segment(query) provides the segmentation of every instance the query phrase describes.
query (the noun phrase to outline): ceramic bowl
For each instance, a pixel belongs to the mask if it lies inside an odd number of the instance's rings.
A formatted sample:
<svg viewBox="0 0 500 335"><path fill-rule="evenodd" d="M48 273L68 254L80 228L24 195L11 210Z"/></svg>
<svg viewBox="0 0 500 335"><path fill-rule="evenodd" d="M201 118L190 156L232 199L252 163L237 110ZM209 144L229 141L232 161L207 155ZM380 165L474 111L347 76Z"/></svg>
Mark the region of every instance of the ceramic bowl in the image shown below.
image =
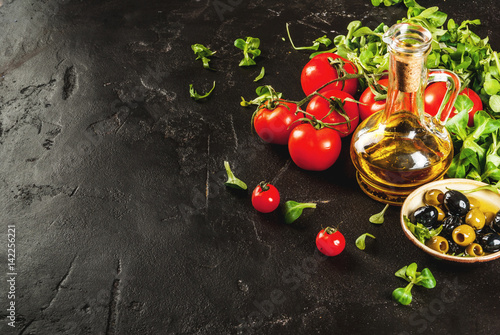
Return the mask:
<svg viewBox="0 0 500 335"><path fill-rule="evenodd" d="M437 258L455 262L466 263L470 263L485 262L500 258L500 252L477 257L462 257L443 254L428 247L419 241L408 228L404 221L404 216L410 217L410 213L424 205L423 198L426 191L432 189L438 189L445 192L449 189L462 190L467 190L486 185L485 183L468 179L444 179L426 184L417 189L410 194L402 205L400 217L402 229L407 237L412 242L418 247L427 253ZM500 209L500 195L492 191L486 190L482 190L467 194L476 198L481 201L487 202L495 207Z"/></svg>

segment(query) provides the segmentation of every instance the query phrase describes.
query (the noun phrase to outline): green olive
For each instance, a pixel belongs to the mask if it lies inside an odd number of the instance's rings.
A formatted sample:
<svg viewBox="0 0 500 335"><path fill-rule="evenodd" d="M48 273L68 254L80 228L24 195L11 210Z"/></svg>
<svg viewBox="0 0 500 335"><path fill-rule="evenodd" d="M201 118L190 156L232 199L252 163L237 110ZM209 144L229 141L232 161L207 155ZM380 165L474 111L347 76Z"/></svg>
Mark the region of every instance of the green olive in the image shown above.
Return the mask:
<svg viewBox="0 0 500 335"><path fill-rule="evenodd" d="M480 209L476 207L472 209L466 214L465 221L465 223L469 225L475 229L481 229L484 227L485 223L485 216L481 210L478 210Z"/></svg>
<svg viewBox="0 0 500 335"><path fill-rule="evenodd" d="M492 212L486 212L484 213L485 217L485 224L488 225L492 222L496 214Z"/></svg>
<svg viewBox="0 0 500 335"><path fill-rule="evenodd" d="M472 243L466 247L465 251L468 255L476 257L478 256L482 256L484 254L482 246L477 243Z"/></svg>
<svg viewBox="0 0 500 335"><path fill-rule="evenodd" d="M481 205L480 201L476 198L472 197L468 197L470 205L470 209L477 208L479 209Z"/></svg>
<svg viewBox="0 0 500 335"><path fill-rule="evenodd" d="M433 189L426 191L424 195L424 203L428 205L438 206L442 204L443 202L444 197L444 193L441 191L437 189Z"/></svg>
<svg viewBox="0 0 500 335"><path fill-rule="evenodd" d="M449 244L445 237L439 236L434 236L426 241L426 246L436 251L443 253L447 253L449 249Z"/></svg>
<svg viewBox="0 0 500 335"><path fill-rule="evenodd" d="M438 216L437 220L439 221L443 221L445 219L446 215L442 208L438 206L434 206L438 211Z"/></svg>
<svg viewBox="0 0 500 335"><path fill-rule="evenodd" d="M453 230L452 234L452 238L454 242L460 246L467 246L473 242L475 240L476 236L474 229L471 226L467 225L460 225Z"/></svg>

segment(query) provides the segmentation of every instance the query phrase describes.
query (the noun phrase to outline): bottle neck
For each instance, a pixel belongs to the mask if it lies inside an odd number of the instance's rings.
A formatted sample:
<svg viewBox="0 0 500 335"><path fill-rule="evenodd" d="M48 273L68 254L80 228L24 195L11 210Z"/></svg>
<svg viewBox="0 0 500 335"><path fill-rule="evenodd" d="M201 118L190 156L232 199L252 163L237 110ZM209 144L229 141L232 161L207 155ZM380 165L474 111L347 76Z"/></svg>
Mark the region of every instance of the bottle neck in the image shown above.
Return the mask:
<svg viewBox="0 0 500 335"><path fill-rule="evenodd" d="M417 116L421 119L423 118L424 104L423 95L427 82L427 70L425 64L425 56L418 56L416 55L391 51L389 63L389 80L386 105L385 113L387 117L397 112L402 111L409 112Z"/></svg>

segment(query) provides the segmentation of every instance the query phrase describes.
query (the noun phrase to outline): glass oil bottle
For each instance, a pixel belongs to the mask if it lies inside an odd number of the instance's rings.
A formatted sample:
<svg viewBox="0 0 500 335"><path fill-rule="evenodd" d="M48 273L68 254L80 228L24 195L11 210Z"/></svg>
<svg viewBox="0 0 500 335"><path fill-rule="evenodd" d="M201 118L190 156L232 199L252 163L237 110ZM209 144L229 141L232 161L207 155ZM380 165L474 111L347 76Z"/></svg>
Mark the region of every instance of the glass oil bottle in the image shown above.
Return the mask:
<svg viewBox="0 0 500 335"><path fill-rule="evenodd" d="M400 206L405 199L413 190L426 183L442 178L450 166L453 156L453 146L451 138L444 125L460 90L460 82L458 76L448 70L436 70L428 71L425 65L427 56L430 50L432 39L430 32L421 26L405 23L393 25L384 35L383 40L387 45L389 53L389 82L385 109L365 119L353 134L350 151L351 158L357 171L358 184L367 195L381 202ZM439 81L446 81L448 90L439 112L434 118L424 112L423 94L427 85Z"/></svg>

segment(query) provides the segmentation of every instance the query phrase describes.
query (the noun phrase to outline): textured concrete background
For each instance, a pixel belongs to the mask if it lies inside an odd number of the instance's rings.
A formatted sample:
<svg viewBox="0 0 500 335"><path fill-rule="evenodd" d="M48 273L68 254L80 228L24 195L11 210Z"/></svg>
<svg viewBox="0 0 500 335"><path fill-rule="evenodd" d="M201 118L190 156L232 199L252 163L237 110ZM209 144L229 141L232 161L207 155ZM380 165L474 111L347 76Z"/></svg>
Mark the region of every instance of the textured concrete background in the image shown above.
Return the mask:
<svg viewBox="0 0 500 335"><path fill-rule="evenodd" d="M381 22L391 24L405 15L405 7L373 8L368 0L270 1L217 0L197 1L0 0L0 208L1 236L0 333L5 334L357 334L457 333L464 334L492 334L500 328L499 261L473 266L459 266L435 260L414 247L399 228L399 208L389 207L383 226L370 225L367 218L384 207L364 195L357 186L345 142L339 161L326 172L313 173L300 170L291 161L285 148L265 144L250 132L251 109L239 107L240 96L251 99L258 85L270 84L291 99L302 99L299 77L310 53L293 51L286 37L285 23L289 21L296 45L304 45L326 33L331 38L344 32L348 23L357 18L373 28ZM318 203L318 209L305 212L296 225L285 225L279 212L263 216L252 210L249 193L226 190L223 160L229 160L235 173L252 188L262 180L271 180L281 192L282 199ZM499 3L495 1L421 1L421 6L437 5L457 21L480 18L484 24L475 30L481 36L489 36L495 50L500 50ZM391 292L405 283L393 275L396 270L413 262L431 269L439 283L433 291L415 287L413 304L404 308L391 300ZM340 224L348 244L342 255L329 259L319 256L313 240L321 227ZM16 328L8 327L7 224L16 226ZM247 36L260 37L262 54L254 68L239 68L241 52L232 45L235 39ZM211 63L217 72L204 70L189 46L199 42L218 52ZM187 88L192 83L198 91L207 91L215 79L217 87L205 102L193 102ZM353 245L356 238L367 231L378 237L362 252ZM253 83L262 65L267 69L264 81Z"/></svg>

